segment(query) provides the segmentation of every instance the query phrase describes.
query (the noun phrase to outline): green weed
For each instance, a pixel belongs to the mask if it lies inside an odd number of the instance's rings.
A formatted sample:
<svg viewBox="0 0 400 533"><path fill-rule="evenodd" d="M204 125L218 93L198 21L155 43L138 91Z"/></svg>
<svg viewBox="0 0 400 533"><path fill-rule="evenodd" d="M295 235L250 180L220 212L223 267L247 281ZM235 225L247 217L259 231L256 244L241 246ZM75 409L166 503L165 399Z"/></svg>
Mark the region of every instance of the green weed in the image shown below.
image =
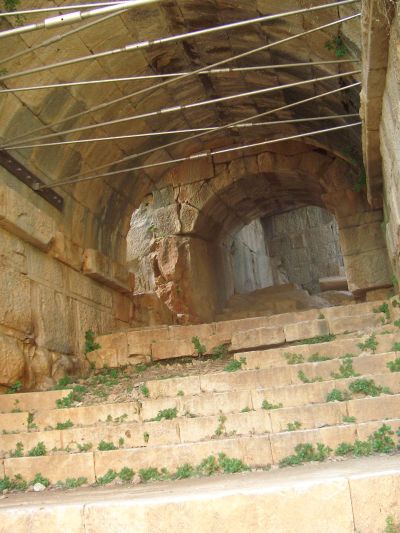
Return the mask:
<svg viewBox="0 0 400 533"><path fill-rule="evenodd" d="M98 478L96 482L100 485L103 485L111 483L115 480L118 475L116 471L115 473L115 470L109 469L105 475L101 477Z"/></svg>
<svg viewBox="0 0 400 533"><path fill-rule="evenodd" d="M319 354L319 353L315 353L308 357L307 361L310 362L321 362L325 361L330 360L330 357L322 355Z"/></svg>
<svg viewBox="0 0 400 533"><path fill-rule="evenodd" d="M295 431L301 428L302 425L301 422L297 421L291 422L290 421L287 425L287 430L290 431Z"/></svg>
<svg viewBox="0 0 400 533"><path fill-rule="evenodd" d="M224 371L229 372L234 372L242 369L242 365L246 363L246 359L242 356L239 361L234 359L228 362L228 364L224 367Z"/></svg>
<svg viewBox="0 0 400 533"><path fill-rule="evenodd" d="M6 394L13 394L17 393L21 390L22 386L22 385L21 381L17 380L7 389Z"/></svg>
<svg viewBox="0 0 400 533"><path fill-rule="evenodd" d="M329 402L339 401L340 402L344 401L348 399L344 393L340 390L335 388L327 395L326 401Z"/></svg>
<svg viewBox="0 0 400 533"><path fill-rule="evenodd" d="M227 356L228 352L228 347L224 344L220 344L212 349L211 354L211 358L214 360L218 360L222 359Z"/></svg>
<svg viewBox="0 0 400 533"><path fill-rule="evenodd" d="M304 362L304 358L302 354L299 354L286 352L285 354L284 352L284 356L286 359L288 364L292 365L295 364L300 364Z"/></svg>
<svg viewBox="0 0 400 533"><path fill-rule="evenodd" d="M326 335L316 336L311 338L305 339L302 340L295 343L299 345L304 344L316 344L321 343L330 342L336 339L336 335L332 334L328 334Z"/></svg>
<svg viewBox="0 0 400 533"><path fill-rule="evenodd" d="M101 348L100 344L96 343L95 340L95 336L94 332L90 329L85 332L85 338L84 353L85 355L90 352L94 351Z"/></svg>
<svg viewBox="0 0 400 533"><path fill-rule="evenodd" d="M22 457L23 455L24 447L22 442L18 442L17 441L15 450L10 452L10 457Z"/></svg>
<svg viewBox="0 0 400 533"><path fill-rule="evenodd" d="M362 351L366 351L369 350L373 353L376 353L378 343L376 340L376 336L377 335L373 334L371 336L367 338L364 342L359 343L358 346Z"/></svg>
<svg viewBox="0 0 400 533"><path fill-rule="evenodd" d="M352 416L350 416L345 415L342 419L344 423L356 423L356 417Z"/></svg>
<svg viewBox="0 0 400 533"><path fill-rule="evenodd" d="M70 428L74 426L73 422L69 419L67 421L63 422L58 422L56 426L56 429L59 430L64 430Z"/></svg>
<svg viewBox="0 0 400 533"><path fill-rule="evenodd" d="M398 358L397 358L393 361L388 362L386 366L388 367L391 372L400 372L400 357Z"/></svg>
<svg viewBox="0 0 400 533"><path fill-rule="evenodd" d="M148 432L144 432L143 435L143 439L145 443L148 443L149 441L149 434Z"/></svg>
<svg viewBox="0 0 400 533"><path fill-rule="evenodd" d="M64 488L69 489L77 488L83 485L88 483L88 481L86 477L80 477L76 478L67 478L64 482L58 481L57 484Z"/></svg>
<svg viewBox="0 0 400 533"><path fill-rule="evenodd" d="M98 450L101 451L105 451L116 450L117 448L112 442L108 442L103 440L98 444Z"/></svg>
<svg viewBox="0 0 400 533"><path fill-rule="evenodd" d="M279 463L280 467L290 466L302 464L306 462L317 461L322 461L326 459L329 455L332 450L324 444L320 443L316 443L316 448L310 443L304 443L298 444L295 448L295 454L289 456L283 459Z"/></svg>
<svg viewBox="0 0 400 533"><path fill-rule="evenodd" d="M134 471L131 469L127 467L123 467L125 468L122 468L118 475L118 476L122 481L127 483L128 482L132 481L132 480L134 476Z"/></svg>
<svg viewBox="0 0 400 533"><path fill-rule="evenodd" d="M226 434L225 421L226 423L227 417L221 413L218 419L219 424L218 425L215 431L215 435L218 436L218 437L223 435Z"/></svg>
<svg viewBox="0 0 400 533"><path fill-rule="evenodd" d="M393 344L392 351L394 351L399 352L400 350L400 342L396 342Z"/></svg>
<svg viewBox="0 0 400 533"><path fill-rule="evenodd" d="M265 398L262 403L262 409L269 410L281 408L283 407L282 403L277 404L273 404L269 403Z"/></svg>
<svg viewBox="0 0 400 533"><path fill-rule="evenodd" d="M202 356L206 353L207 350L205 345L201 344L199 337L195 336L193 336L191 340L197 355Z"/></svg>
<svg viewBox="0 0 400 533"><path fill-rule="evenodd" d="M31 485L33 485L37 483L39 483L46 487L47 487L51 484L50 483L49 479L46 478L41 475L41 473L36 473L35 477L34 478L31 483Z"/></svg>
<svg viewBox="0 0 400 533"><path fill-rule="evenodd" d="M391 516L386 517L386 526L384 532L385 533L400 533L400 523L399 521L396 525L394 517L390 515Z"/></svg>
<svg viewBox="0 0 400 533"><path fill-rule="evenodd" d="M389 306L387 302L383 302L379 307L373 309L373 312L376 313L381 313L385 314L386 320L388 322L390 322L391 316Z"/></svg>
<svg viewBox="0 0 400 533"><path fill-rule="evenodd" d="M325 47L329 50L334 52L336 57L339 58L346 56L349 52L349 51L342 38L340 34L325 42Z"/></svg>
<svg viewBox="0 0 400 533"><path fill-rule="evenodd" d="M322 382L322 377L316 376L318 377L313 378L309 378L302 370L297 373L298 377L303 383L307 383Z"/></svg>
<svg viewBox="0 0 400 533"><path fill-rule="evenodd" d="M41 440L39 443L28 452L28 456L32 457L35 456L45 456L47 452L45 445Z"/></svg>
<svg viewBox="0 0 400 533"><path fill-rule="evenodd" d="M191 477L195 475L196 471L193 467L193 466L188 463L185 463L185 464L177 468L177 469L174 475L173 474L173 479L186 479Z"/></svg>
<svg viewBox="0 0 400 533"><path fill-rule="evenodd" d="M169 408L162 410L159 411L156 417L152 418L151 421L160 421L164 419L169 420L173 419L177 417L177 409L176 407L174 408Z"/></svg>
<svg viewBox="0 0 400 533"><path fill-rule="evenodd" d="M349 386L349 390L353 393L357 394L358 393L364 394L366 396L371 396L375 397L381 394L391 394L391 390L386 387L383 387L376 384L373 379L360 378L352 382Z"/></svg>
<svg viewBox="0 0 400 533"><path fill-rule="evenodd" d="M354 371L353 366L353 362L351 357L347 356L343 360L339 368L339 373L331 373L331 376L335 379L344 379L346 378L359 376L360 374Z"/></svg>
<svg viewBox="0 0 400 533"><path fill-rule="evenodd" d="M73 382L72 378L69 376L65 375L64 377L60 378L54 387L54 390L64 390L70 387L67 387Z"/></svg>
<svg viewBox="0 0 400 533"><path fill-rule="evenodd" d="M150 395L150 392L148 386L146 384L142 384L141 386L140 384L139 390L143 396L145 396L147 399Z"/></svg>

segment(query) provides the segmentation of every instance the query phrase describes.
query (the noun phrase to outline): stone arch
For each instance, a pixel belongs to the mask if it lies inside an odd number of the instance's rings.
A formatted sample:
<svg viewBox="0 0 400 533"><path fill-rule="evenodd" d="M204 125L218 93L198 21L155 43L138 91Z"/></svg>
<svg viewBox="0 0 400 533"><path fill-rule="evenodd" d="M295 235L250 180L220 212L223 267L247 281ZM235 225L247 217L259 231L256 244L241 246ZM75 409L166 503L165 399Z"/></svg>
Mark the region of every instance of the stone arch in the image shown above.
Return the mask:
<svg viewBox="0 0 400 533"><path fill-rule="evenodd" d="M238 230L256 218L277 214L304 206L314 205L325 208L335 215L339 225L346 269L351 289L359 292L387 283L387 266L384 255L384 243L379 230L381 212L371 210L363 193L355 190L358 173L355 166L315 145L291 142L246 155L239 154L233 159L214 158L199 165L194 162L187 162L165 173L161 181L164 186L154 191L149 213L156 234L147 239L152 242L148 249L149 268L153 270L153 288L168 308L190 321L210 320L227 297L219 272L222 268L221 243L228 243Z"/></svg>

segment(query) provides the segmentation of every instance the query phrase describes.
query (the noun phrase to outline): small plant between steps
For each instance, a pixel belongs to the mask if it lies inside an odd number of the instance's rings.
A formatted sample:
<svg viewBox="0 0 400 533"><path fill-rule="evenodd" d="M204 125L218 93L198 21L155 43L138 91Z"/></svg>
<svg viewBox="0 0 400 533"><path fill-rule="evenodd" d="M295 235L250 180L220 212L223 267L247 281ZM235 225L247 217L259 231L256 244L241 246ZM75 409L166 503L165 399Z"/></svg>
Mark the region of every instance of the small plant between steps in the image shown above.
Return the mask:
<svg viewBox="0 0 400 533"><path fill-rule="evenodd" d="M173 419L177 417L177 409L176 407L174 408L169 408L162 410L159 411L156 417L150 419L150 421L154 421L169 420Z"/></svg>
<svg viewBox="0 0 400 533"><path fill-rule="evenodd" d="M381 394L392 394L391 390L387 387L383 387L376 384L373 379L360 378L352 382L349 386L349 390L353 393L357 394L358 393L364 394L366 396L371 396L375 397Z"/></svg>
<svg viewBox="0 0 400 533"><path fill-rule="evenodd" d="M95 333L90 329L85 332L85 338L84 353L85 355L90 352L94 351L101 348L100 344L96 342L95 341Z"/></svg>
<svg viewBox="0 0 400 533"><path fill-rule="evenodd" d="M241 356L240 360L232 359L234 360L229 361L225 367L224 366L224 371L229 372L234 372L242 369L242 365L246 364L246 358L242 357Z"/></svg>
<svg viewBox="0 0 400 533"><path fill-rule="evenodd" d="M393 361L389 361L387 364L387 366L391 372L400 372L400 357L398 358L397 358Z"/></svg>
<svg viewBox="0 0 400 533"><path fill-rule="evenodd" d="M269 402L265 399L262 403L262 409L267 410L271 410L281 408L283 407L282 403L277 404L273 404Z"/></svg>
<svg viewBox="0 0 400 533"><path fill-rule="evenodd" d="M391 319L391 315L388 303L387 302L383 302L379 307L373 309L373 312L376 313L382 313L385 315L387 324Z"/></svg>
<svg viewBox="0 0 400 533"><path fill-rule="evenodd" d="M202 356L206 353L207 350L205 345L203 345L200 341L199 337L195 336L193 336L191 340L197 355Z"/></svg>
<svg viewBox="0 0 400 533"><path fill-rule="evenodd" d="M371 336L367 338L364 342L359 343L358 346L362 351L366 351L368 350L372 352L372 353L376 353L378 343L376 339L376 335L372 334Z"/></svg>
<svg viewBox="0 0 400 533"><path fill-rule="evenodd" d="M400 522L396 523L394 517L390 515L386 519L386 526L384 532L385 533L400 533Z"/></svg>
<svg viewBox="0 0 400 533"><path fill-rule="evenodd" d="M336 339L336 335L334 334L328 334L326 335L316 336L311 338L300 340L302 341L298 341L294 344L298 345L307 344L317 344L321 343L330 342Z"/></svg>
<svg viewBox="0 0 400 533"><path fill-rule="evenodd" d="M349 51L342 38L340 34L338 34L338 35L329 40L328 39L325 43L325 47L330 51L334 51L335 55L337 58L341 58L345 56L349 53Z"/></svg>
<svg viewBox="0 0 400 533"><path fill-rule="evenodd" d="M318 376L317 376L313 378L308 377L304 372L302 370L298 372L298 378L304 383L310 383L321 382L323 381L322 377Z"/></svg>
<svg viewBox="0 0 400 533"><path fill-rule="evenodd" d="M331 376L335 379L343 379L351 377L356 377L360 375L360 374L354 371L353 366L353 362L351 357L347 356L343 360L339 368L339 372L337 373L331 373Z"/></svg>
<svg viewBox="0 0 400 533"><path fill-rule="evenodd" d="M7 389L6 394L13 394L17 393L22 389L22 385L21 381L17 380Z"/></svg>

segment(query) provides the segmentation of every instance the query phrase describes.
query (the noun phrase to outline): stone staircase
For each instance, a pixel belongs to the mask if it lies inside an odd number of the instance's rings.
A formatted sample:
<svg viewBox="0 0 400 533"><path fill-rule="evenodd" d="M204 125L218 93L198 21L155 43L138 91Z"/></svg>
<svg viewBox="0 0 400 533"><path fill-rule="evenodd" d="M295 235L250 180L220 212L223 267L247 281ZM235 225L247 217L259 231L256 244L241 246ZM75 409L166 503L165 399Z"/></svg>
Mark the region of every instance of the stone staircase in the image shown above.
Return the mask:
<svg viewBox="0 0 400 533"><path fill-rule="evenodd" d="M246 293L235 294L230 298L222 312L216 316L216 320L220 321L261 316L264 315L268 316L296 311L319 308L324 307L329 305L329 301L325 300L322 295L311 295L305 290L293 283L285 283L287 284L276 285L256 290Z"/></svg>
<svg viewBox="0 0 400 533"><path fill-rule="evenodd" d="M190 523L194 531L205 531L220 524L213 502L217 496L233 510L230 514L220 510L225 519L221 531L314 531L341 531L384 532L385 520L392 514L399 522L400 468L399 456L372 456L363 459L343 461L343 456L396 450L400 425L400 372L393 371L399 367L400 333L398 300L394 298L388 302L372 302L201 325L150 328L98 337L102 348L88 354L94 366L106 374L122 364L168 364L170 358L184 362L190 357L206 358L204 353L195 353L191 338L196 335L218 362L222 358L219 371L146 380L132 390L131 400L90 405L68 401L71 390L11 394L0 396L0 446L2 475L17 484L42 479L62 487L96 485L107 485L112 504L99 489L80 489L80 500L60 491L47 491L48 496L7 494L0 504L0 531L56 531L125 531L132 520L140 520L136 531L173 531ZM328 462L298 469L302 484L287 470L275 471L275 467L305 462L308 458ZM243 472L225 479L222 487L215 480L204 486L203 475ZM154 494L131 483L166 479L165 487L155 485ZM84 505L103 505L95 520ZM70 512L78 500L80 508L72 529ZM42 515L48 518L55 529L40 529ZM325 493L329 504L319 509L309 502L310 497L321 505ZM132 492L127 495L126 488L117 485L129 481ZM192 499L203 502L201 514ZM170 494L170 500L161 499L157 492ZM196 475L193 480L182 482L177 480ZM258 520L249 521L254 514L261 514ZM323 524L312 512L323 515ZM188 483L186 493L179 483ZM141 498L142 508L137 508L137 498ZM363 489L348 487L365 484ZM233 511L236 504L242 515ZM290 520L286 515L293 505ZM158 523L153 515L158 508Z"/></svg>

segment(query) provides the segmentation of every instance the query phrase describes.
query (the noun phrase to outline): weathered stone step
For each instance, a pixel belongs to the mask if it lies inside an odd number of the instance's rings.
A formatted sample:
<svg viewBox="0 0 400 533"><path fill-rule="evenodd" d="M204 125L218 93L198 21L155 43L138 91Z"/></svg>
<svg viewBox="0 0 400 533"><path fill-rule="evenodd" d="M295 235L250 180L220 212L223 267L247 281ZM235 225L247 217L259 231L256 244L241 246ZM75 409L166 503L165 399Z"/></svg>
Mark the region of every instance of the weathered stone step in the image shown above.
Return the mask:
<svg viewBox="0 0 400 533"><path fill-rule="evenodd" d="M224 453L230 457L238 458L248 465L254 467L277 463L294 452L295 446L300 443L314 443L320 442L334 449L342 442L352 443L357 439L364 440L382 425L382 421L328 427L299 431L217 439L200 442L106 451L95 451L91 453L62 454L34 457L6 458L3 462L5 476L21 475L26 480L32 480L36 473L40 473L54 483L73 477L84 477L91 483L103 476L110 470L120 471L125 466L137 471L148 468L166 468L172 472L185 463L196 465L209 456ZM384 420L395 432L400 426L400 418Z"/></svg>
<svg viewBox="0 0 400 533"><path fill-rule="evenodd" d="M53 405L48 404L47 408L34 413L33 412L11 413L0 414L0 426L5 433L12 432L25 431L30 429L33 431L38 430L55 429L58 423L64 423L69 420L73 422L75 426L91 426L109 421L114 421L122 417L123 421L139 421L139 406L137 401L127 402L111 403L58 409Z"/></svg>
<svg viewBox="0 0 400 533"><path fill-rule="evenodd" d="M41 409L50 409L54 407L57 399L63 398L69 394L70 390L56 390L52 391L34 392L8 394L4 394L0 395L0 413L8 413L24 411L32 412Z"/></svg>
<svg viewBox="0 0 400 533"><path fill-rule="evenodd" d="M364 314L364 315L312 320L299 322L288 324L283 327L261 327L246 331L241 331L237 332L232 335L231 351L235 352L255 349L299 341L322 336L356 332L362 330L375 328L381 326L383 315L379 313Z"/></svg>
<svg viewBox="0 0 400 533"><path fill-rule="evenodd" d="M323 334L357 330L361 327L374 327L381 324L384 315L372 311L378 307L379 302L366 302L366 303L287 313L279 315L257 317L189 326L165 326L145 328L101 336L96 339L102 348L88 354L89 360L98 368L105 366L113 367L136 363L145 360L159 360L196 355L191 337L198 337L209 353L215 347L223 343L232 343L234 351L272 344L279 344ZM260 328L268 331L257 332ZM250 330L256 331L250 335ZM296 326L301 322L301 327Z"/></svg>
<svg viewBox="0 0 400 533"><path fill-rule="evenodd" d="M153 483L150 492L147 486L116 487L93 490L81 489L76 491L16 494L0 501L0 521L4 530L16 533L37 533L63 531L70 533L118 533L131 530L134 523L136 533L147 533L161 530L165 533L184 531L199 533L210 531L234 532L239 531L258 533L297 532L306 533L347 533L358 531L365 533L376 533L385 531L387 516L393 516L398 523L398 495L400 491L400 469L398 456L376 456L349 460L342 462L319 463L296 468L171 482Z"/></svg>
<svg viewBox="0 0 400 533"><path fill-rule="evenodd" d="M49 452L56 448L67 453L86 449L96 450L101 441L111 443L118 448L134 448L208 440L225 435L247 436L256 434L277 433L288 431L312 429L343 424L346 417L354 417L354 423L380 420L384 417L396 418L400 411L400 395L385 396L352 400L345 402L333 402L290 408L281 408L270 410L261 409L255 410L248 406L249 412L223 414L190 418L181 417L157 422L106 424L98 424L94 432L92 427L75 428L61 430L41 431L4 435L1 440L0 451L3 456L14 452L20 443L23 447L22 455L27 455L39 442L43 442Z"/></svg>
<svg viewBox="0 0 400 533"><path fill-rule="evenodd" d="M365 342L370 335L365 334L354 337L336 339L328 342L324 342L313 344L302 344L287 346L265 350L259 350L248 352L235 353L234 358L237 360L244 358L246 362L245 368L250 369L260 369L280 366L285 359L285 354L294 354L301 355L306 360L313 355L316 354L334 359L349 354L358 355L362 353L372 353L360 348L359 344ZM376 333L376 343L377 341L376 353L392 352L393 344L400 341L400 331L388 334Z"/></svg>
<svg viewBox="0 0 400 533"><path fill-rule="evenodd" d="M200 394L206 392L220 392L229 390L252 389L283 386L292 384L296 385L302 382L298 374L302 371L309 380L315 379L332 380L332 374L338 374L344 359L337 358L325 361L315 362L307 362L293 365L287 364L286 359L282 357L279 365L263 369L241 370L234 372L220 372L159 380L145 382L151 398L174 398L178 396ZM354 372L361 374L372 374L377 373L382 374L388 372L387 363L396 359L397 351L378 354L366 354L351 358Z"/></svg>

